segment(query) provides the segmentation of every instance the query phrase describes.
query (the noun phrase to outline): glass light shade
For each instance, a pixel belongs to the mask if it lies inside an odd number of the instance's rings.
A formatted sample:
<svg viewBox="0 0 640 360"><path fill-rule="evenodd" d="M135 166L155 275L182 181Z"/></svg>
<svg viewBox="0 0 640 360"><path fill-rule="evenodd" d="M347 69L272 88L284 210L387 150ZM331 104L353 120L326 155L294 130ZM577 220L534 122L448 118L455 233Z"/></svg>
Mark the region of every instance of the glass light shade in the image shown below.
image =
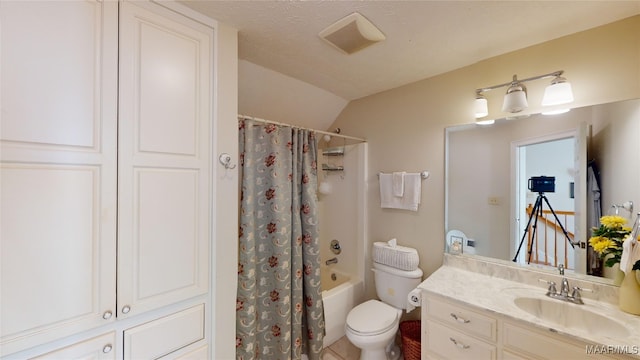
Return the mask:
<svg viewBox="0 0 640 360"><path fill-rule="evenodd" d="M484 117L488 115L488 108L487 99L483 97L478 97L475 99L474 108L475 118L480 118Z"/></svg>
<svg viewBox="0 0 640 360"><path fill-rule="evenodd" d="M505 94L502 110L504 112L516 113L522 111L528 107L527 97L526 96L526 92L522 90L509 91L506 95Z"/></svg>
<svg viewBox="0 0 640 360"><path fill-rule="evenodd" d="M542 106L551 106L569 103L574 101L571 84L568 82L565 81L561 82L554 82L550 85L545 88L545 90L542 102Z"/></svg>

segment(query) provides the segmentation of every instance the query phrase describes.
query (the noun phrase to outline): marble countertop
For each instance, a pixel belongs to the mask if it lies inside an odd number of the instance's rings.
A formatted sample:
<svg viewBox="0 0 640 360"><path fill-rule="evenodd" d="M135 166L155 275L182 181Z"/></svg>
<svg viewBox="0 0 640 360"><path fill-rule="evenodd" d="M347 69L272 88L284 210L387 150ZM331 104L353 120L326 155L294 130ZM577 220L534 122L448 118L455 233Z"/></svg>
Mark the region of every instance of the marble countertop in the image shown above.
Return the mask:
<svg viewBox="0 0 640 360"><path fill-rule="evenodd" d="M489 311L518 322L524 322L544 330L549 330L581 341L599 345L627 346L631 349L637 349L640 344L640 317L622 312L616 305L583 297L584 305L566 303L570 306L578 306L610 319L625 327L629 331L630 335L626 337L617 337L606 334L594 334L580 328L569 328L543 320L519 308L513 301L518 297L531 297L561 302L557 300L546 297L546 285L542 281L539 286L508 280L462 269L457 267L444 265L420 284L418 288L442 297L448 298L465 305ZM574 285L569 279L570 286Z"/></svg>

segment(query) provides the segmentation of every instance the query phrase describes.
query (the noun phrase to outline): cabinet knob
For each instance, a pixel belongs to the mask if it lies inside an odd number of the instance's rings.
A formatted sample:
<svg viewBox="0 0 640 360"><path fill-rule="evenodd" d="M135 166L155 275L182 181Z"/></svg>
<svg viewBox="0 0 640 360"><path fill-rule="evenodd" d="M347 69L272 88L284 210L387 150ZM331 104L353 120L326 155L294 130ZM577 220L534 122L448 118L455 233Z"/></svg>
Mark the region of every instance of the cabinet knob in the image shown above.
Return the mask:
<svg viewBox="0 0 640 360"><path fill-rule="evenodd" d="M126 305L121 309L123 310L121 310L123 314L125 314L129 313L131 309L130 306Z"/></svg>
<svg viewBox="0 0 640 360"><path fill-rule="evenodd" d="M109 353L112 349L112 345L110 344L108 344L104 346L102 350L104 354L105 353Z"/></svg>
<svg viewBox="0 0 640 360"><path fill-rule="evenodd" d="M111 318L113 314L111 311L107 311L103 313L103 319L105 319L106 320Z"/></svg>

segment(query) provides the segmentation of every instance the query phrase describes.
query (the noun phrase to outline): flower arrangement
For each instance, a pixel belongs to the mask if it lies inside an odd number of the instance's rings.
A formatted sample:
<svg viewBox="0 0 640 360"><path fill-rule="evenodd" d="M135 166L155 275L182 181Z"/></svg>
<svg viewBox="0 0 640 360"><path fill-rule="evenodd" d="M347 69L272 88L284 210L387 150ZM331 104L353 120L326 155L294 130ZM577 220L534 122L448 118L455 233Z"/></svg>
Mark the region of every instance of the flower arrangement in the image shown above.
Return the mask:
<svg viewBox="0 0 640 360"><path fill-rule="evenodd" d="M623 244L625 237L631 233L632 229L626 225L627 220L623 217L616 215L607 215L600 218L601 225L597 228L593 228L592 236L588 241L600 258L606 258L604 266L611 267L620 262L623 250ZM607 258L607 254L612 256Z"/></svg>

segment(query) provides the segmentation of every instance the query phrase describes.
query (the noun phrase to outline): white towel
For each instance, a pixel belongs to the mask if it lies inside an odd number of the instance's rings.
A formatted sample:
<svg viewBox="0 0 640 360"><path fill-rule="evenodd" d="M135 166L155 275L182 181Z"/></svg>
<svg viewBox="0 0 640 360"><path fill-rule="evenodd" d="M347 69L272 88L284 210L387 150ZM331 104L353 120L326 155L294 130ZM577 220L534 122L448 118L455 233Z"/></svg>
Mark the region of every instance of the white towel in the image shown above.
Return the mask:
<svg viewBox="0 0 640 360"><path fill-rule="evenodd" d="M393 195L392 174L380 174L380 185L381 207L384 208L390 208L417 211L421 198L421 175L418 173L406 173L404 176L404 193L402 197L397 197Z"/></svg>
<svg viewBox="0 0 640 360"><path fill-rule="evenodd" d="M393 195L397 197L403 197L404 193L404 178L405 172L394 172L392 175L392 181Z"/></svg>
<svg viewBox="0 0 640 360"><path fill-rule="evenodd" d="M627 237L623 243L623 250L619 266L620 270L628 274L632 270L632 266L640 259L640 243L636 239L632 239L631 236L627 236Z"/></svg>

